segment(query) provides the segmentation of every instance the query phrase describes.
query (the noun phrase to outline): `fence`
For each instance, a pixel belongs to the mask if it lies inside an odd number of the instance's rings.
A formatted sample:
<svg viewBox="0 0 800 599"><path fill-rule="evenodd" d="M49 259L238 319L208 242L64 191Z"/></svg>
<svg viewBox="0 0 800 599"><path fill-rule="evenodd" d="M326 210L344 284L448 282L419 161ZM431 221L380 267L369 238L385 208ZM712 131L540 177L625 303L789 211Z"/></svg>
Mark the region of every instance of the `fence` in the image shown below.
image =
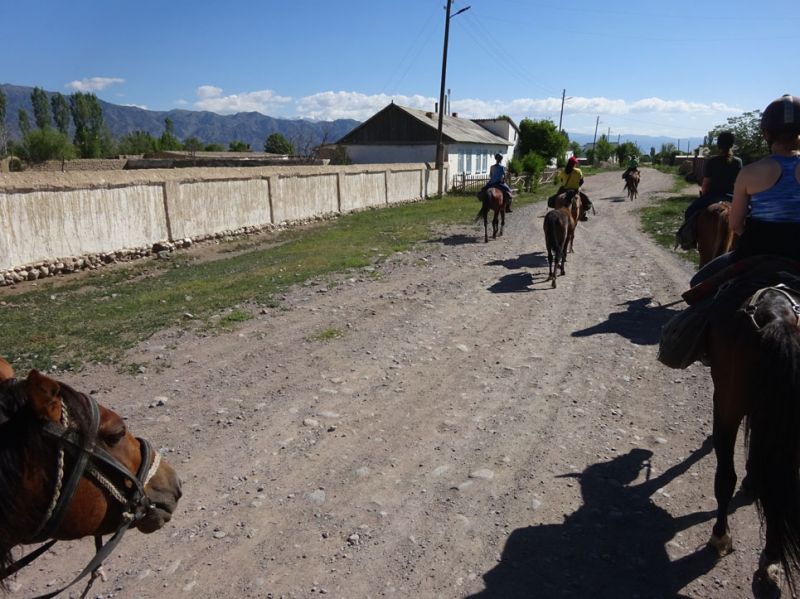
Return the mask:
<svg viewBox="0 0 800 599"><path fill-rule="evenodd" d="M468 175L462 173L454 176L451 188L452 191L461 193L478 192L489 180L488 175ZM533 180L530 174L524 173L520 175L509 175L507 178L508 185L513 189L517 189L527 192L531 191ZM552 183L557 172L555 169L547 169L540 174L537 185Z"/></svg>

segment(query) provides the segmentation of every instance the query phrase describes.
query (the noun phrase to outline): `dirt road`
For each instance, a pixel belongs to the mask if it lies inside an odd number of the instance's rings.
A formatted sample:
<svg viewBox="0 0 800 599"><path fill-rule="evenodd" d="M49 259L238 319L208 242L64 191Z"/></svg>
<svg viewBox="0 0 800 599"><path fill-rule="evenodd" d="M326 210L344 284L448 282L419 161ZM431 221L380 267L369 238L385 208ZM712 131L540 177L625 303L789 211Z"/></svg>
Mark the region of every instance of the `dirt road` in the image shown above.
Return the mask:
<svg viewBox="0 0 800 599"><path fill-rule="evenodd" d="M119 375L110 368L93 367L67 380L129 417L131 429L159 443L184 480L184 498L171 524L150 537L131 532L106 567L110 581L97 584L92 595L107 597L446 597L747 597L761 544L754 507L739 505L731 520L736 552L718 562L704 547L713 519L713 454L710 449L711 387L707 369L697 364L682 372L666 369L655 360L660 326L683 305L673 305L692 273L689 265L651 243L639 230L636 209L673 185L671 177L645 169L637 202L624 201L619 173L592 176L586 187L598 214L580 226L558 290L549 289L542 231L543 204L516 209L502 239L483 244L482 224L444 230L440 238L378 266L300 287L287 294L281 308L257 316L234 333L206 339L169 330L131 353L130 359L147 365L138 376ZM14 596L28 596L80 569L91 552L91 541L64 545L13 582Z"/></svg>

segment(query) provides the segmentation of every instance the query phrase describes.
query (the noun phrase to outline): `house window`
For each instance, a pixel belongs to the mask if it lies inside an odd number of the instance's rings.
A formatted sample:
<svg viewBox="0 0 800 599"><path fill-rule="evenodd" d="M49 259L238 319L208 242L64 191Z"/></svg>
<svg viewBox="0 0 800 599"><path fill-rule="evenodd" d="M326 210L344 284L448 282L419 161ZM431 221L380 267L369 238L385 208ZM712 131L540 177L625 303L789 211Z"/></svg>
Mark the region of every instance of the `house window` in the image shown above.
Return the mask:
<svg viewBox="0 0 800 599"><path fill-rule="evenodd" d="M460 173L464 173L465 171L465 157L463 153L459 153L458 156L458 172Z"/></svg>
<svg viewBox="0 0 800 599"><path fill-rule="evenodd" d="M481 158L482 163L481 172L485 174L488 170L488 158L487 151L485 148Z"/></svg>

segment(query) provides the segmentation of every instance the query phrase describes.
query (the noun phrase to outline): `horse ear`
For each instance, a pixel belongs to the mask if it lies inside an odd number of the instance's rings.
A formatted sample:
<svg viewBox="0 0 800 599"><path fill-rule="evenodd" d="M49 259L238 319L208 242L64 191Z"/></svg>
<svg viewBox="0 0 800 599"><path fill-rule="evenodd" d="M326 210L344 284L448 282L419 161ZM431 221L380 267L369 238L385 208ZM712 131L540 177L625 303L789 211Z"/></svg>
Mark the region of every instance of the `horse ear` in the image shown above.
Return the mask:
<svg viewBox="0 0 800 599"><path fill-rule="evenodd" d="M60 386L56 381L42 374L36 369L30 371L25 382L25 386L29 403L34 411L41 419L58 422L61 417L61 403L59 397Z"/></svg>
<svg viewBox="0 0 800 599"><path fill-rule="evenodd" d="M0 357L0 382L14 378L14 371L10 364L2 357Z"/></svg>

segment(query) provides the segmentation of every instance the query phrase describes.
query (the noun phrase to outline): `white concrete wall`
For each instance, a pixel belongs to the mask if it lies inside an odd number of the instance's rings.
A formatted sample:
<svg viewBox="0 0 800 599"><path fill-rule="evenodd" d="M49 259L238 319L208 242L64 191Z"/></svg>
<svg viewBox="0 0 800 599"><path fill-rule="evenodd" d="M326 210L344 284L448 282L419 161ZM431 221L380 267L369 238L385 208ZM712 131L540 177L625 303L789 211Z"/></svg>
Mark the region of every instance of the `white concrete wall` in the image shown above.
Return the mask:
<svg viewBox="0 0 800 599"><path fill-rule="evenodd" d="M40 261L150 246L157 242L204 236L227 230L302 220L324 215L425 198L438 194L438 174L423 164L395 164L372 165L270 167L254 168L198 168L90 173L8 173L0 177L0 271ZM445 191L450 187L445 172Z"/></svg>
<svg viewBox="0 0 800 599"><path fill-rule="evenodd" d="M387 204L386 183L386 172L368 172L366 173L344 173L341 180L341 199L340 208L343 213L370 207L383 206Z"/></svg>
<svg viewBox="0 0 800 599"><path fill-rule="evenodd" d="M271 222L268 181L264 179L209 181L184 183L175 186L178 193L171 194L171 188L167 188L167 199L172 236L177 239L210 234L228 230L234 230L247 226L258 226Z"/></svg>
<svg viewBox="0 0 800 599"><path fill-rule="evenodd" d="M395 203L423 198L423 180L421 171L388 171L387 192L387 203Z"/></svg>
<svg viewBox="0 0 800 599"><path fill-rule="evenodd" d="M168 235L163 198L163 185L136 185L128 187L45 191L34 191L27 193L4 193L0 186L0 268L9 268L54 257L66 257L148 245L154 241L167 239Z"/></svg>
<svg viewBox="0 0 800 599"><path fill-rule="evenodd" d="M302 176L278 176L270 178L270 190L272 205L272 211L274 222L295 221L338 212L338 196L337 173Z"/></svg>

